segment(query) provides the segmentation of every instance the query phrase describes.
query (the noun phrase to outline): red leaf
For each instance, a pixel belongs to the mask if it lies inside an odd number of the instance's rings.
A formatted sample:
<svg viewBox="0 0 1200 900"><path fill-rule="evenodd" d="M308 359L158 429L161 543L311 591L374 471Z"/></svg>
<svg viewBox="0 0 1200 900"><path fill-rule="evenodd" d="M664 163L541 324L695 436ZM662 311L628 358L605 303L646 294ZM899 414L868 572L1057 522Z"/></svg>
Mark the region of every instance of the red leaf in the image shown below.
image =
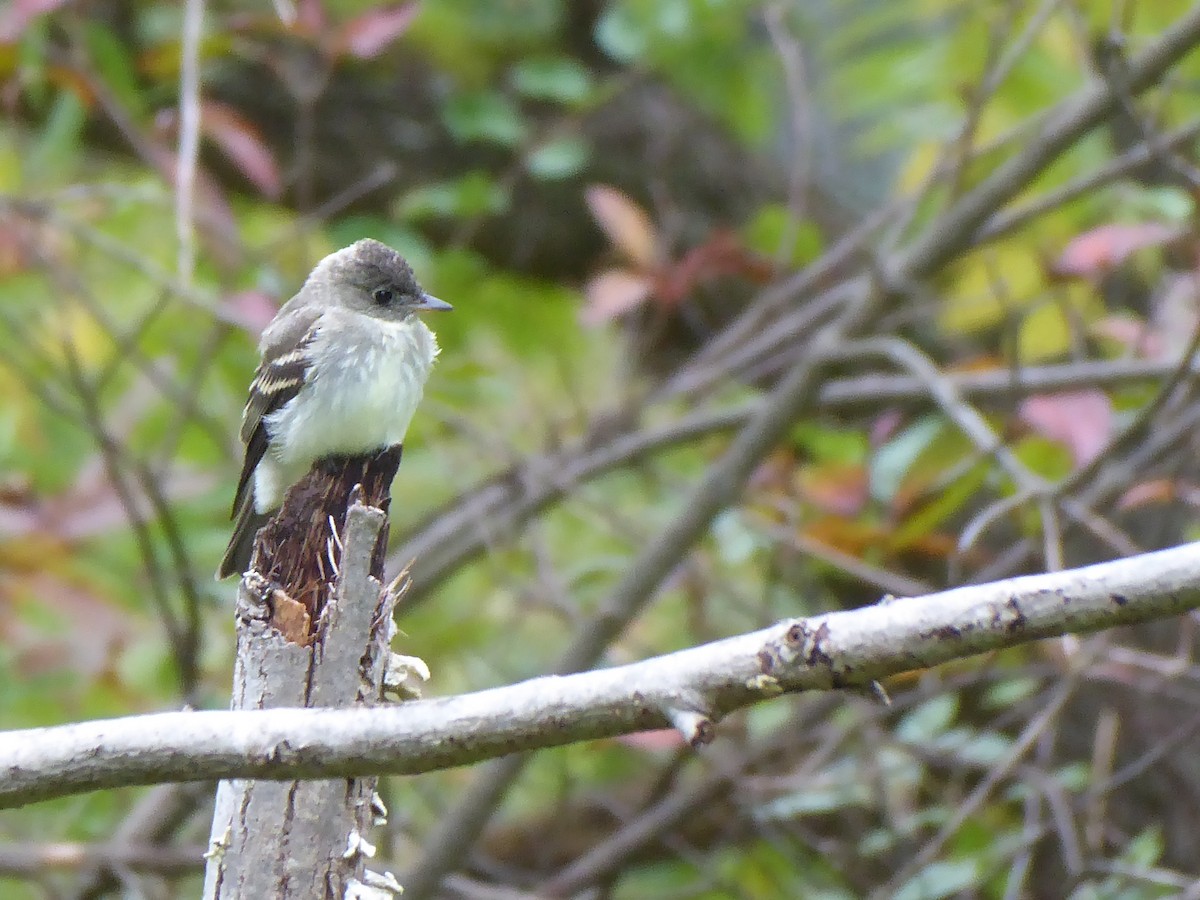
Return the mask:
<svg viewBox="0 0 1200 900"><path fill-rule="evenodd" d="M1133 225L1109 224L1100 226L1082 234L1070 241L1053 265L1054 273L1063 276L1089 277L1103 274L1117 266L1138 250L1153 246L1160 246L1178 237L1179 232L1175 229L1158 223L1145 223Z"/></svg>
<svg viewBox="0 0 1200 900"><path fill-rule="evenodd" d="M1079 391L1029 397L1020 404L1019 417L1039 434L1068 446L1076 466L1083 466L1096 458L1106 446L1114 431L1114 414L1109 396L1098 390Z"/></svg>
<svg viewBox="0 0 1200 900"><path fill-rule="evenodd" d="M728 275L740 276L759 284L765 283L773 277L775 269L772 265L743 246L739 237L733 231L719 230L712 234L701 244L691 249L677 262L663 268L656 285L655 295L668 306L678 305L699 286L717 277Z"/></svg>
<svg viewBox="0 0 1200 900"><path fill-rule="evenodd" d="M593 277L586 286L587 305L581 313L581 319L585 325L598 325L619 317L645 302L651 293L652 282L648 277L623 269L613 269Z"/></svg>
<svg viewBox="0 0 1200 900"><path fill-rule="evenodd" d="M269 199L276 199L282 194L283 188L282 178L272 150L261 137L252 123L230 106L216 101L203 100L201 126L206 136L213 141L242 174Z"/></svg>
<svg viewBox="0 0 1200 900"><path fill-rule="evenodd" d="M585 191L585 201L593 217L613 245L640 269L651 269L663 259L657 230L647 213L629 197L618 189L604 185L592 185Z"/></svg>
<svg viewBox="0 0 1200 900"><path fill-rule="evenodd" d="M371 59L377 56L407 31L419 9L419 2L409 2L390 7L371 10L347 22L340 30L336 44L338 50L347 52L360 59Z"/></svg>

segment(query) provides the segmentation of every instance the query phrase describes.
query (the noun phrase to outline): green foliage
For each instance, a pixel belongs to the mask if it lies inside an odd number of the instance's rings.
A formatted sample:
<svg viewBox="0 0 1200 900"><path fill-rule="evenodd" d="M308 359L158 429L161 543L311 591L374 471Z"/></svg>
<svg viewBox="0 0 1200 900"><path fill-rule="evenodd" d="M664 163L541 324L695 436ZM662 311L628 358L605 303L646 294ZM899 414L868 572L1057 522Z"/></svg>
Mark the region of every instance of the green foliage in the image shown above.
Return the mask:
<svg viewBox="0 0 1200 900"><path fill-rule="evenodd" d="M145 97L135 71L135 63L128 48L112 30L101 23L85 23L80 26L83 46L95 67L96 73L103 87L122 108L138 120L144 119L147 111Z"/></svg>
<svg viewBox="0 0 1200 900"><path fill-rule="evenodd" d="M83 128L86 120L84 106L76 95L69 93L60 93L55 98L44 128L38 136L36 148L29 154L28 161L22 180L30 185L53 184L53 174L77 165Z"/></svg>
<svg viewBox="0 0 1200 900"><path fill-rule="evenodd" d="M546 56L523 59L514 66L510 76L512 85L516 91L528 98L573 105L583 103L593 95L595 88L595 79L589 70L576 61L567 57Z"/></svg>
<svg viewBox="0 0 1200 900"><path fill-rule="evenodd" d="M890 440L872 456L870 480L872 496L884 502L889 502L895 498L899 491L903 480L917 461L928 451L935 440L946 432L944 423L936 417L926 417L913 423Z"/></svg>
<svg viewBox="0 0 1200 900"><path fill-rule="evenodd" d="M232 663L231 586L209 578L228 536L227 507L237 473L236 424L255 363L257 331L321 255L368 235L400 249L427 288L457 309L435 323L443 351L408 439L391 513L398 541L481 483L561 494L526 520L476 516L445 541L481 532L484 545L403 618L397 648L431 662L434 696L507 683L552 669L645 547L669 525L731 439L724 430L615 462L602 476L578 478L558 464L561 448L605 452L629 428L651 430L763 395L794 337L705 390L659 399L676 365L763 287L770 294L839 247L857 214L910 198L818 280L818 292L848 272L885 276L887 261L1041 134L1041 113L1093 78L1088 41L1112 19L1110 6L1087 2L1049 16L1020 47L1011 42L1044 5L844 0L785 5L739 0L617 0L597 7L594 21L564 0L457 0L424 4L408 30L374 59L353 58L335 44L339 26L381 7L370 0L328 0L326 28L288 30L268 12L210 8L200 48L204 99L219 72L248 56L274 74L303 59L317 76L360 76L407 112L406 100L432 98L428 118L374 122L395 180L358 194L366 180L322 188L299 210L300 133L289 109L254 125L290 187L278 203L236 194L206 142L196 189L196 271L180 272L173 166L181 63L180 10L168 4L131 3L111 20L70 5L34 19L0 45L0 85L9 115L0 122L0 726L30 727L180 705L180 662L163 621L199 604L199 665L188 701L223 707ZM897 877L891 897L1013 896L1007 881L1028 841L1030 808L1048 835L1064 809L1083 822L1106 775L1091 756L1061 749L1098 742L1087 715L1053 723L1067 736L1003 769L1050 684L1089 680L1070 653L1038 644L930 674L889 679L894 710L844 697L833 714L805 719L805 699L765 704L724 721L715 753L690 754L670 735L579 745L539 756L498 815L504 826L532 822L540 841L585 825L560 810L609 813L614 828L749 759L735 789L711 803L724 825L638 849L611 884L612 896L857 898ZM1001 560L1008 541L1040 548L1049 528L1037 501L1004 511L1023 486L937 402L922 399L803 411L740 499L721 513L603 660L617 664L759 627L780 617L866 603L910 585L953 586ZM1066 360L1157 359L1139 341L1179 339L1145 309L1117 309L1109 279L1119 274L1158 300L1170 278L1189 274L1196 204L1187 189L1125 180L1089 190L951 262L926 283L891 285L880 333L912 344L948 378ZM0 839L53 842L107 840L140 792L107 792L0 814ZM1081 469L1076 446L1020 412L1021 394L968 401L1028 473L1056 484ZM387 783L408 833L390 835L396 863L435 826L468 776L460 770ZM1090 859L1144 872L1180 866L1165 826L1141 822L1087 849ZM1092 173L1118 155L1111 132L1099 128L1029 184L1014 209ZM616 267L649 290L635 315L587 328L579 317L594 276ZM1165 128L1189 121L1200 56L1194 53L1140 109ZM1080 875L1072 897L1168 897L1166 887L1098 871ZM991 772L998 781L926 866L897 876ZM646 132L624 99L663 84L687 113ZM1126 27L1134 50L1175 21L1178 4L1140 4ZM1119 425L1136 419L1158 395L1158 384L1103 388ZM1113 223L1180 233L1123 254L1096 229ZM611 243L549 275L529 259L575 253L558 232ZM846 354L833 376L913 377L901 367ZM1104 672L1104 690L1141 685L1134 652ZM588 188L608 184L625 231L589 208ZM999 34L1013 53L1004 79L982 91ZM1092 237L1084 272L1062 272L1065 248ZM1097 506L1102 526L1138 499L1126 493ZM1191 503L1192 480L1171 473L1161 490ZM717 162L764 174L759 188L715 168ZM816 292L780 301L783 316L803 311ZM169 516L159 515L145 481L161 485ZM665 170L670 150L697 169ZM753 753L782 734L788 739L762 760ZM0 895L19 897L26 884L7 880ZM502 859L495 871L540 864Z"/></svg>
<svg viewBox="0 0 1200 900"><path fill-rule="evenodd" d="M753 32L751 11L758 5L747 0L716 0L701 4L678 0L623 0L610 4L598 23L595 34L597 42L613 58L623 63L647 66L660 73L745 140L758 144L764 144L774 131L773 88L777 78L776 64Z"/></svg>
<svg viewBox="0 0 1200 900"><path fill-rule="evenodd" d="M940 900L979 887L982 873L979 861L972 859L936 861L923 868L921 872L902 886L895 896L899 900Z"/></svg>
<svg viewBox="0 0 1200 900"><path fill-rule="evenodd" d="M768 257L781 257L790 265L801 267L816 259L824 248L822 235L816 223L811 221L796 222L787 207L779 204L770 204L761 208L752 220L743 227L742 233L749 247Z"/></svg>
<svg viewBox="0 0 1200 900"><path fill-rule="evenodd" d="M534 150L526 160L525 164L530 173L536 178L547 181L569 178L580 173L589 161L590 151L586 142L579 138L568 136L550 140Z"/></svg>
<svg viewBox="0 0 1200 900"><path fill-rule="evenodd" d="M398 204L397 211L399 216L417 222L430 218L467 219L505 212L511 201L509 193L484 171L468 172L451 181L419 186L407 193Z"/></svg>
<svg viewBox="0 0 1200 900"><path fill-rule="evenodd" d="M443 109L444 121L454 136L463 142L476 141L489 142L505 146L514 146L524 139L526 130L516 105L505 95L492 91L477 91L456 96Z"/></svg>

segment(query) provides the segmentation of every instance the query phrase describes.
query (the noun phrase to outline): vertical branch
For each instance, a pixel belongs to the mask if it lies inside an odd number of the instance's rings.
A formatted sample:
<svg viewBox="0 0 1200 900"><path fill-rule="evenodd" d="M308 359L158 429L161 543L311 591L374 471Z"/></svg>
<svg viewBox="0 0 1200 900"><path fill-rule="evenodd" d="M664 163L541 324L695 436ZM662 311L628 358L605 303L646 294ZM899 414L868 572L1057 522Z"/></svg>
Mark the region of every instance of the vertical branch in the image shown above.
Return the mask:
<svg viewBox="0 0 1200 900"><path fill-rule="evenodd" d="M176 230L179 243L178 274L183 284L190 284L195 263L194 192L199 143L200 116L199 83L199 49L204 13L204 0L186 0L182 28L179 143L176 176Z"/></svg>
<svg viewBox="0 0 1200 900"><path fill-rule="evenodd" d="M337 707L376 703L381 697L393 631L392 612L398 593L381 585L387 530L388 490L401 458L399 446L368 457L323 459L289 492L279 513L259 532L252 567L240 584L237 605L238 651L234 675L232 708ZM380 878L364 870L365 859L375 852L364 836L385 814L375 792L375 778L283 782L240 780L222 782L218 789L203 896L207 899L344 897L352 886Z"/></svg>

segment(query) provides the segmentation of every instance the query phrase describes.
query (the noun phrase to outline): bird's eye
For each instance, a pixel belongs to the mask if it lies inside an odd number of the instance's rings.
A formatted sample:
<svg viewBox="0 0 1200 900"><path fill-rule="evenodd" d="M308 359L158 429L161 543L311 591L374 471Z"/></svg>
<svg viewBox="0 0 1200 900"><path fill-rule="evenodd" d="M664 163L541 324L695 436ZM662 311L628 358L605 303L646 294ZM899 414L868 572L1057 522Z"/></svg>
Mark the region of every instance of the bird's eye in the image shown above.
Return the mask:
<svg viewBox="0 0 1200 900"><path fill-rule="evenodd" d="M380 305L386 305L392 302L395 296L394 290L388 288L378 288L372 293L373 300Z"/></svg>

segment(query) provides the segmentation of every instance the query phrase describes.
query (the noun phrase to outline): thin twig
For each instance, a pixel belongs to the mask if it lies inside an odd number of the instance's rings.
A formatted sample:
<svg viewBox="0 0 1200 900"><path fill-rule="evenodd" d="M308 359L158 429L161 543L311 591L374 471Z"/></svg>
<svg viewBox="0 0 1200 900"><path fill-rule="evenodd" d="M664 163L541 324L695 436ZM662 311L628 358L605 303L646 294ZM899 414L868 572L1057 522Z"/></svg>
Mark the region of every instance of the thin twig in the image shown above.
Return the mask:
<svg viewBox="0 0 1200 900"><path fill-rule="evenodd" d="M204 17L204 0L185 0L181 37L181 69L179 95L179 144L176 165L175 193L176 197L175 216L176 234L178 242L178 272L180 280L186 285L191 285L195 261L194 194L199 148L201 115L199 63L200 43Z"/></svg>

